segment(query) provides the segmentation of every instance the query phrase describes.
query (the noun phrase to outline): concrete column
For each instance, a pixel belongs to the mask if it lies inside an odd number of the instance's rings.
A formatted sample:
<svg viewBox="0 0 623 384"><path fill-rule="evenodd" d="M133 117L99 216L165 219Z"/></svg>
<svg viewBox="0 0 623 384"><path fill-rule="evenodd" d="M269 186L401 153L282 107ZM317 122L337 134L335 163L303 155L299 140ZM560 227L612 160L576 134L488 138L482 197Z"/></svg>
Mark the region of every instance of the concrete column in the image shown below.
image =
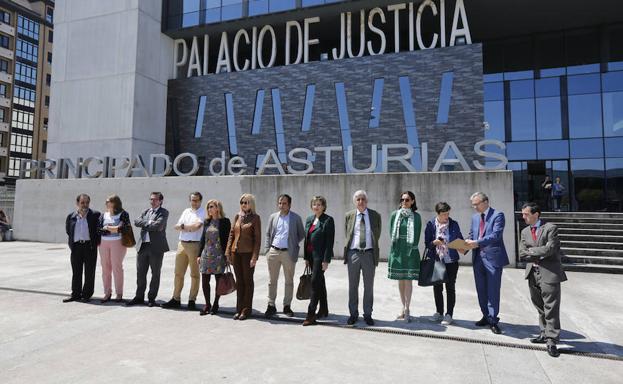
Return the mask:
<svg viewBox="0 0 623 384"><path fill-rule="evenodd" d="M90 0L57 0L55 10L55 42L53 54L48 154L49 158L88 156L131 156L137 154L164 153L165 143L167 80L173 76L173 40L160 32L162 0L114 0L110 1Z"/></svg>

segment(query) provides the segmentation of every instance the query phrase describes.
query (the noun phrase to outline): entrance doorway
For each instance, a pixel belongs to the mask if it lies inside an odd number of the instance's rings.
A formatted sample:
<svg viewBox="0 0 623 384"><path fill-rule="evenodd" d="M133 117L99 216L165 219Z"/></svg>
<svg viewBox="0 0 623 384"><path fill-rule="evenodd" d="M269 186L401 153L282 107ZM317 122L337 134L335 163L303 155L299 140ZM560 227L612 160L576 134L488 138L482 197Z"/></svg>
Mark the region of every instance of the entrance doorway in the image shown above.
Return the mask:
<svg viewBox="0 0 623 384"><path fill-rule="evenodd" d="M535 202L541 206L543 211L549 211L553 209L553 205L550 189L546 190L543 186L547 175L553 181L556 177L560 177L561 183L566 189L561 202L561 211L575 210L570 202L569 196L573 196L572 187L569 182L569 160L536 160L534 161L513 161L508 163L508 169L513 171L514 191L514 202L516 210L520 210L522 205L527 202Z"/></svg>

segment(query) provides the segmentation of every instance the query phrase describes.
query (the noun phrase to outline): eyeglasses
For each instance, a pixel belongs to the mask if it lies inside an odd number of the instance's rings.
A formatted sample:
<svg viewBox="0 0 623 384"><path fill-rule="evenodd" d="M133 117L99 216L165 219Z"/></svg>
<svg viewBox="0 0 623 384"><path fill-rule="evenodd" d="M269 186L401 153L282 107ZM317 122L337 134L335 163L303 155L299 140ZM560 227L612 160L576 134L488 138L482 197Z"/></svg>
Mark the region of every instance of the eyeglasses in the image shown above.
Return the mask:
<svg viewBox="0 0 623 384"><path fill-rule="evenodd" d="M248 201L242 201L241 200L240 205L244 205L248 204Z"/></svg>

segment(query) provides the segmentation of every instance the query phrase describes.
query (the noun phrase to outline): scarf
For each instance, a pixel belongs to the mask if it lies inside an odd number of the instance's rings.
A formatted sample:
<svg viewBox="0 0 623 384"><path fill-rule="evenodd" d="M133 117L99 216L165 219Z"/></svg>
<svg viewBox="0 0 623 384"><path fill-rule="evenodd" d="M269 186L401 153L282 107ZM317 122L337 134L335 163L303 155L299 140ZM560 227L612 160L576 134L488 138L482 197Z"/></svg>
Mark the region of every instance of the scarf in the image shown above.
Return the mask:
<svg viewBox="0 0 623 384"><path fill-rule="evenodd" d="M394 229L391 235L392 243L395 243L399 238L399 230L402 220L407 220L407 243L413 246L414 236L414 215L412 210L408 209L402 208L397 211L396 217L395 215Z"/></svg>
<svg viewBox="0 0 623 384"><path fill-rule="evenodd" d="M447 223L440 223L437 218L435 218L436 232L435 239L443 238L444 243L436 246L436 252L440 259L442 259L448 255L448 248L447 244L449 235L447 234L448 230L449 222L449 219Z"/></svg>

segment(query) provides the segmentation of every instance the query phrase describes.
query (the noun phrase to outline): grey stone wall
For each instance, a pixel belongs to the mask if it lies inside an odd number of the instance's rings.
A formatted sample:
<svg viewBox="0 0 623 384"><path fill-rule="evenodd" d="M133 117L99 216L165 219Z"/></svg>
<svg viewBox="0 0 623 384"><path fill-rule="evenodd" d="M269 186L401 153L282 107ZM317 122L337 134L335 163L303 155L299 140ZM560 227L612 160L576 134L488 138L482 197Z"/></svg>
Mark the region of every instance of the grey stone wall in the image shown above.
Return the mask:
<svg viewBox="0 0 623 384"><path fill-rule="evenodd" d="M342 145L335 84L342 81L345 87L352 140L357 168L366 168L370 163L370 144L408 143L399 85L399 77L408 75L420 144L427 141L429 148L429 168L432 168L445 142L451 140L455 141L470 164L473 157L473 144L483 138L482 51L480 44L444 48L312 63L172 80L168 84L168 138L167 153L174 156L182 151L198 154L204 164L224 151L229 153L225 100L224 94L229 92L233 95L238 152L252 168L247 173L253 173L257 155L265 154L267 149L277 150L272 105L271 88L280 88L286 151L296 147L304 147L313 151L313 147ZM448 124L436 124L442 74L453 70L454 76ZM379 128L368 129L374 81L378 78L385 78ZM301 130L307 84L315 84L316 90L311 129L308 133ZM259 135L251 135L256 96L258 89L266 90L261 129ZM202 138L194 138L199 99L203 95L207 96ZM332 172L345 172L342 153L333 155ZM324 154L314 160L314 172L324 172ZM406 171L400 164L395 164L389 171Z"/></svg>

